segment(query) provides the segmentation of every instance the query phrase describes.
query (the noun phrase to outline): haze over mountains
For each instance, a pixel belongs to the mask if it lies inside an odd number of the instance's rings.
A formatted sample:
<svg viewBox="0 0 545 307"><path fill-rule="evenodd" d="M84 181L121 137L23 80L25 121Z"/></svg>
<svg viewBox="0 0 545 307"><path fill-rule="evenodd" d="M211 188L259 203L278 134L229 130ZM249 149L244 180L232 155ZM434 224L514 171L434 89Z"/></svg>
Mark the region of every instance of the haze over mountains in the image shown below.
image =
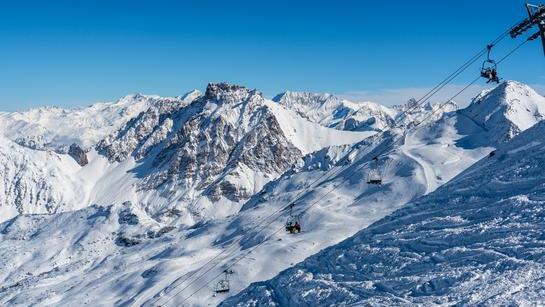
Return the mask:
<svg viewBox="0 0 545 307"><path fill-rule="evenodd" d="M99 104L76 110L44 108L12 113L0 113L0 298L1 304L110 305L214 305L243 290L224 305L286 304L341 304L481 303L531 301L544 291L541 276L543 228L539 219L539 175L533 165L539 165L540 121L545 115L545 99L523 83L509 81L479 95L467 108L458 110L455 104L387 107L371 102L352 102L326 94L286 92L269 101L259 91L223 83L209 85L204 94L194 91L180 97L129 95L112 104ZM288 214L284 209L290 202L301 215L303 233L292 236L281 231ZM515 275L527 288L509 298L501 298L502 287L494 287L494 282ZM460 242L450 239L453 232L471 236L501 219L507 221L488 237ZM230 293L215 296L211 289L226 266L233 270ZM366 183L372 159L377 156L384 183L377 187ZM499 234L515 227L513 216L523 225L499 240ZM462 247L475 261L460 263ZM491 256L487 251L498 244L500 256ZM444 264L434 272L426 273L430 265ZM483 295L494 290L500 295L493 299ZM515 253L506 242L519 242ZM495 203L503 210L486 210ZM481 277L468 274L477 269ZM532 275L521 276L530 267Z"/></svg>

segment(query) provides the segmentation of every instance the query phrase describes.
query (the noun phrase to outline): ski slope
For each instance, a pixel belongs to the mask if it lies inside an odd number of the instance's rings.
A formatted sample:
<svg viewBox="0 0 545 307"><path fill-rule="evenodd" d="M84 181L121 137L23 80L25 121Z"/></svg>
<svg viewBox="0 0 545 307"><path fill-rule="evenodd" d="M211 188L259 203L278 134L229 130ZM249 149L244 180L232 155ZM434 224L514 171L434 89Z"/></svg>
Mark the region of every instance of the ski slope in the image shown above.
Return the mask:
<svg viewBox="0 0 545 307"><path fill-rule="evenodd" d="M225 294L215 296L211 289L218 279L212 279L228 266L235 272L231 277L231 293L235 293L245 288L251 281L272 278L282 270L295 264L326 247L337 243L415 199L432 191L489 153L493 147L481 147L477 149L466 149L455 146L456 141L467 136L456 134L453 126L460 124L467 125L472 123L452 113L442 121L411 132L381 159L385 167L384 182L381 187L366 185L366 176L373 153L388 143L388 139L369 145L362 143L354 146L352 162L347 165L341 158L353 148L330 149L330 155L338 158L325 158L319 153L298 171L286 174L263 189L267 192L249 201L236 216L225 224L213 225L205 233L219 233L208 249L200 245L199 252L208 255L207 260L220 253L230 245L231 240L236 240L237 244L213 262L217 266L205 265L202 271L196 272L183 267L180 271L173 270L171 275L164 280L171 280L168 286L151 290L149 295L160 290L160 297L136 302L140 304L167 303L174 306L186 303L198 306L209 304L215 305L227 298ZM288 211L281 209L296 200L296 212L307 210L302 217L303 233L294 236L284 233L283 227L288 215ZM271 215L279 218L260 224L260 219ZM435 138L422 140L421 135L438 134ZM209 271L201 278L195 278L203 271ZM244 259L238 259L254 248ZM184 276L191 276L190 282L186 282ZM200 257L198 266L206 262Z"/></svg>
<svg viewBox="0 0 545 307"><path fill-rule="evenodd" d="M283 272L272 280L254 284L237 296L224 302L222 306L352 305L392 305L403 306L424 305L535 306L545 304L545 234L544 188L545 178L542 170L545 150L544 141L545 124L540 123L499 148L493 156L485 158L433 193L417 200L365 229L349 239L329 248Z"/></svg>
<svg viewBox="0 0 545 307"><path fill-rule="evenodd" d="M29 148L9 141L13 148L5 151L24 150L33 160L35 155L47 155L74 167L70 177L62 173L57 176L79 184L74 190L80 198L69 210L48 211L51 205L44 206L36 215L21 214L0 224L0 305L74 305L84 303L101 306L121 305L174 306L185 304L197 306L215 305L245 289L252 283L269 279L329 246L335 245L426 194L431 193L486 156L507 138L491 138L517 126L510 112L524 115L529 106L535 116L521 118L531 120L527 127L534 125L541 115L541 96L531 97L532 91L522 84L510 82L490 92L486 104L476 102L466 109L444 113L412 130L397 129L373 138L374 132L352 132L328 128L300 117L295 112L242 87L217 84L211 96L191 107L203 111L186 113L185 107L172 113L149 112L151 121L143 115L129 122L132 130L147 132L119 140L120 148L136 148L152 139L167 120L173 120L172 130L145 157L136 159L130 150L126 160L112 161L100 151L92 149L88 152L89 164L81 167L66 155ZM215 201L193 189L190 201L167 191L182 191L179 185L146 190L139 189L146 174L159 170L163 166L152 163L159 152L166 148L171 152L168 144L182 125L217 122L246 130L227 130L232 133L221 141L214 129L209 134L191 129L191 147L193 156L224 140L240 140L238 146L251 153L272 134L294 146L285 147L302 155L282 174L260 174L247 166L256 163L266 166L276 162L277 156L245 155L244 165L236 164L238 177L229 177L227 181L242 186L259 186L248 199L233 201L224 196ZM282 230L289 212L283 208L295 202L295 211L302 214L303 233L289 236ZM214 296L213 286L224 269L231 266L234 272L231 276L231 292ZM371 159L378 154L384 181L381 187L366 184ZM494 103L505 108L483 108L484 117L496 120L484 122L471 111ZM234 163L217 164L218 159L207 163L230 175ZM280 129L266 121L252 121L273 118ZM512 129L514 136L525 127ZM242 131L252 138L242 136L233 131ZM411 117L420 118L425 114L415 113ZM22 209L37 208L26 204Z"/></svg>

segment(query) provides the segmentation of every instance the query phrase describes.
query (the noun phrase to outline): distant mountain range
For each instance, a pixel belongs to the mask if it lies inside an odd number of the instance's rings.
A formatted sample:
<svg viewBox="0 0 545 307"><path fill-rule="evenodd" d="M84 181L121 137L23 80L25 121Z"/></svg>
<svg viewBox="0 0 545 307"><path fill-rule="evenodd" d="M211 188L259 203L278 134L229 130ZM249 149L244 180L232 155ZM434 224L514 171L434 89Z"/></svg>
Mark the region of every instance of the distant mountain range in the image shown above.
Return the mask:
<svg viewBox="0 0 545 307"><path fill-rule="evenodd" d="M509 81L478 95L468 107L459 110L455 104L387 107L373 102L353 102L327 94L287 92L268 100L259 91L225 83L209 84L204 95L196 90L179 97L129 95L114 103L102 103L79 109L44 108L0 114L0 304L11 305L178 305L185 302L194 305L216 304L244 290L223 304L247 306L260 305L390 304L511 303L518 298L529 302L545 288L529 281L540 278L540 241L538 219L539 173L532 173L531 184L523 178L539 164L540 122L545 114L545 99L525 84ZM303 232L295 236L280 232L289 212L283 209L292 202L301 219ZM507 274L515 274L529 294L501 296L507 286L492 288L493 280L508 281ZM213 295L214 277L227 267L233 270L229 294ZM516 228L499 243L501 257L478 249L496 245L500 232ZM366 184L369 170L378 169L384 183L380 186ZM488 234L487 225L499 230L479 240L471 240L473 233ZM511 254L505 240L523 243ZM508 210L520 219L520 228L509 219ZM532 269L530 278L522 278L523 269ZM460 251L467 236L467 256ZM483 295L488 292L500 295L491 300ZM473 259L459 265L457 258ZM464 235L451 240L453 231ZM486 209L496 203L501 210ZM432 263L441 267L428 271ZM505 191L504 185L517 187Z"/></svg>

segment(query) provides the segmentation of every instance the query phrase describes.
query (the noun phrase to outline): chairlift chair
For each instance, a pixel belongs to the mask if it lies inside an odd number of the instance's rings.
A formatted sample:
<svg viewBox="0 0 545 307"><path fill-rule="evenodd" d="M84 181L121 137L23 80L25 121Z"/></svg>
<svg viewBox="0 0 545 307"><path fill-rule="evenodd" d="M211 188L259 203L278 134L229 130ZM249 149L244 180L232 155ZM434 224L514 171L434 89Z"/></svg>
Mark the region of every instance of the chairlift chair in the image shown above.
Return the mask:
<svg viewBox="0 0 545 307"><path fill-rule="evenodd" d="M300 233L301 231L301 225L299 221L298 217L289 217L286 223L286 228L285 226L286 231L292 234Z"/></svg>
<svg viewBox="0 0 545 307"><path fill-rule="evenodd" d="M225 270L224 273L225 274L223 278L218 281L215 287L215 293L226 293L230 291L230 284L229 280L228 275L233 273L231 271Z"/></svg>
<svg viewBox="0 0 545 307"><path fill-rule="evenodd" d="M288 218L286 222L286 226L285 227L286 231L292 234L300 233L301 231L301 226L299 216L293 214L293 208L294 204L290 204L290 213Z"/></svg>
<svg viewBox="0 0 545 307"><path fill-rule="evenodd" d="M374 185L381 185L382 183L382 177L380 172L378 168L378 157L374 157L371 164L371 167L368 174L367 180L367 184Z"/></svg>
<svg viewBox="0 0 545 307"><path fill-rule="evenodd" d="M488 45L487 47L488 51L487 58L483 63L481 69L481 77L487 79L487 83L498 83L500 82L500 78L498 77L497 70L497 63L493 60L490 58L490 54L493 47L493 45Z"/></svg>
<svg viewBox="0 0 545 307"><path fill-rule="evenodd" d="M497 64L492 60L486 60L483 64L481 71L481 77L487 79L487 83L498 83L501 81L500 80L497 73Z"/></svg>

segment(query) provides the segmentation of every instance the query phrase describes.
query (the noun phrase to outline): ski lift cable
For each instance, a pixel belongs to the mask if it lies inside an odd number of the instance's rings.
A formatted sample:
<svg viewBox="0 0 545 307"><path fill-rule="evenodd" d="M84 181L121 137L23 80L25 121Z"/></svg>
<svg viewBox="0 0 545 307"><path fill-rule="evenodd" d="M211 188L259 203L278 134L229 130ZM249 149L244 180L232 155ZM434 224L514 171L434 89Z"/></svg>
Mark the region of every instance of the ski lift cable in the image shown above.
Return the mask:
<svg viewBox="0 0 545 307"><path fill-rule="evenodd" d="M463 88L452 97L448 100L440 105L436 110L432 112L428 115L422 120L416 124L417 126L429 119L436 113L466 90L477 82L481 77L480 76L478 77ZM511 50L504 56L499 60L498 59L497 64L501 64L503 62L517 51L527 43L532 40L530 35L530 37L522 42L514 48ZM383 153L387 151L388 150L384 150L377 155L378 156L382 155ZM395 143L395 140L394 142L391 143Z"/></svg>
<svg viewBox="0 0 545 307"><path fill-rule="evenodd" d="M174 289L178 287L193 276L199 271L234 247L233 251L229 253L218 262L198 276L186 286L170 297L172 298L185 290L194 282L200 279L217 266L224 260L238 250L236 244L241 242L244 238L242 237L230 243L230 246L223 250L196 270L186 278L173 288ZM321 181L326 175L330 175L331 178L344 169L334 169L335 173L330 173L333 168L324 173L316 179L314 180L294 197L289 203L289 205L279 208L266 217L261 219L258 224L252 226L259 226L266 222L270 218L279 213L291 207L296 202L301 199L308 190L315 184ZM279 215L274 218L268 223L259 228L256 234L259 234L275 221L283 215ZM347 158L355 149L351 149L345 156L338 161L340 162ZM166 297L159 297L151 304L156 303ZM169 299L165 303L171 300Z"/></svg>
<svg viewBox="0 0 545 307"><path fill-rule="evenodd" d="M416 105L411 108L409 108L409 112L415 109L420 106L428 100L440 90L447 84L449 83L460 74L473 64L493 47L495 46L509 35L510 31L523 20L522 20L514 24L501 34L484 48L482 49L462 65L433 88L426 93L421 98L416 101ZM363 106L353 113L354 114L360 111Z"/></svg>
<svg viewBox="0 0 545 307"><path fill-rule="evenodd" d="M488 50L488 46L487 46L465 63L458 69L444 80L437 86L421 98L419 101L425 101L431 97L475 62ZM244 238L240 238L237 242L232 242L230 247L222 251L202 266L204 267L227 252L230 248L235 246L235 244L240 242ZM312 185L319 181L329 173L325 172L324 174L311 183L308 187L303 190L296 196L294 201L298 200L302 194L306 192ZM287 207L279 209L263 219L257 225L261 224L271 217L287 208ZM505 32L492 42L496 44L506 37L512 27L507 31ZM181 284L193 277L200 269L198 269L191 274L190 274L182 281L179 283ZM405 115L413 109L417 108L420 105L416 105L401 113ZM197 280L204 276L209 271L215 267L214 266L195 279ZM187 287L185 287L174 295L175 296L180 292L191 286L191 282ZM351 154L353 150L352 150L339 161L344 160L347 156ZM389 129L375 135L375 137L390 130ZM275 221L278 217L271 221L271 223ZM163 297L159 297L157 301L161 299ZM403 117L401 115L398 120ZM515 49L512 53L516 51ZM264 226L271 225L269 224Z"/></svg>
<svg viewBox="0 0 545 307"><path fill-rule="evenodd" d="M183 276L187 277L179 282L177 280L173 282L179 285L175 285L173 289L171 283L171 287L173 290L188 280L209 264L220 257L221 255L225 254L234 247L235 249L230 253L225 256L223 260L238 250L235 245L239 243L245 238L241 237L236 240L230 243L230 246L223 250L204 264L196 270L189 274ZM269 215L263 218L256 225L255 223L251 226L259 226L272 217L276 214L285 210L291 206L295 202L301 199L304 193L308 192L309 189L315 184L319 182L327 175L331 175L329 170L316 179L312 181L309 185L302 190L290 201L290 205L280 208L275 211ZM210 271L219 265L219 262L203 273L195 278L195 281L199 279L205 275ZM258 234L273 222L278 219L282 215L280 215L275 218L269 223L260 228L257 232ZM172 296L175 296L189 287L191 283L185 287L178 291ZM340 162L346 158L352 153L353 149L344 156L344 157L339 160ZM152 304L160 301L163 297L158 297Z"/></svg>
<svg viewBox="0 0 545 307"><path fill-rule="evenodd" d="M456 70L437 85L429 91L421 98L417 101L417 105L413 109L420 106L428 100L440 90L458 76L469 67L473 64L493 47L507 37L509 33L519 22L516 23L481 50Z"/></svg>
<svg viewBox="0 0 545 307"><path fill-rule="evenodd" d="M454 95L449 99L440 105L436 110L431 112L428 116L416 123L416 125L410 130L414 129L420 125L425 122L441 109L477 82L481 77L479 76L472 81ZM303 214L307 212L318 203L326 196L334 191L357 173L357 171L365 165L361 165L353 171L351 175L346 177L343 181L334 187L321 197L306 208L301 211L300 214ZM278 233L283 230L283 226L271 234L268 238L258 243L250 249L243 255L230 264L227 268L231 268L239 262L246 257L253 251L266 242L271 238ZM530 40L527 39L504 56L498 63L504 61L522 47L526 43ZM205 287L212 281L218 278L223 272L215 276L208 282L196 290L183 300L182 303L186 301ZM384 150L380 155L384 154L387 150ZM394 141L392 144L396 142Z"/></svg>
<svg viewBox="0 0 545 307"><path fill-rule="evenodd" d="M459 91L453 96L448 100L443 103L434 111L429 114L421 120L416 124L415 128L423 123L432 117L436 113L465 91L470 87L476 83L481 77L479 76ZM497 65L503 62L531 40L530 37L522 42L510 51L503 57L497 61ZM388 149L387 147L376 156L382 156ZM403 135L405 135L410 131L406 131ZM392 144L396 142L398 140L394 140Z"/></svg>
<svg viewBox="0 0 545 307"><path fill-rule="evenodd" d="M503 57L499 60L498 59L497 64L499 64L506 60L509 57L517 51L527 43L531 41L531 37L530 37L522 42L508 53Z"/></svg>
<svg viewBox="0 0 545 307"><path fill-rule="evenodd" d="M397 121L405 116L410 112L423 104L445 86L462 73L486 53L489 49L490 45L494 46L504 39L509 33L514 26L513 26L499 36L490 44L481 50L436 86L416 102L420 102L420 103L404 111L396 120ZM290 202L290 205L282 207L260 221L256 226L260 225L276 214L283 211L287 208L294 202L300 199L303 193L307 192L310 187L319 181L329 173L327 171L308 186L296 195L295 199ZM219 253L191 274L186 276L188 277L179 283L181 284L188 280L204 267L212 262L228 251L232 247L236 247L236 244L243 240L243 237L235 241L237 242L232 242L228 248ZM498 64L517 50L525 43L529 40L526 41L501 60L497 62ZM345 159L352 153L354 149L352 149L338 161L342 161ZM212 269L218 265L215 265L195 279L195 281L199 279ZM391 130L390 128L374 135L373 138L381 135ZM277 220L280 216L278 216L269 223L265 225L258 233L273 222ZM192 283L192 282L172 296L174 296L188 288ZM387 147L379 154L383 154L389 148ZM447 103L459 95L458 93L455 97L450 99ZM235 250L226 256L228 256L237 250L236 248ZM158 297L157 301L165 297ZM393 128L399 127L396 124ZM440 110L442 106L437 109ZM392 144L396 142L393 140ZM179 287L178 285L173 288Z"/></svg>

